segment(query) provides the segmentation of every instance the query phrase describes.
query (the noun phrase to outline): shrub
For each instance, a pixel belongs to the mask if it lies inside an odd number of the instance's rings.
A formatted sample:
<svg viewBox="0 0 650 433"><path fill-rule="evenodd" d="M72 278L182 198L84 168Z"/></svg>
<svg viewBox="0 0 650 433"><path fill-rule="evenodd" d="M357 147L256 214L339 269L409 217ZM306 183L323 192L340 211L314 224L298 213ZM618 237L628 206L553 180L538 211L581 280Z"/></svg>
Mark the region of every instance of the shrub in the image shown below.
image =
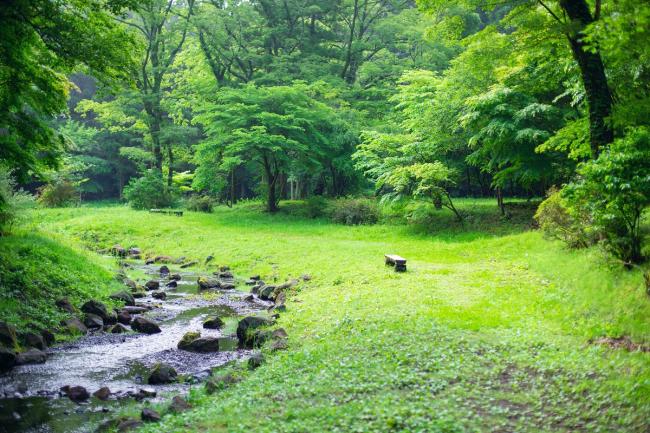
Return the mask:
<svg viewBox="0 0 650 433"><path fill-rule="evenodd" d="M80 200L79 192L74 183L66 179L58 177L55 177L52 181L39 189L39 193L38 202L45 207L61 207L77 205Z"/></svg>
<svg viewBox="0 0 650 433"><path fill-rule="evenodd" d="M631 131L624 138L615 140L597 159L581 164L578 169L579 178L565 188L564 195L571 206L568 211L575 217L584 214L590 215L591 221L591 228L604 249L627 264L642 262L642 236L640 224L643 212L650 203L650 132L645 126Z"/></svg>
<svg viewBox="0 0 650 433"><path fill-rule="evenodd" d="M11 227L21 216L25 210L34 207L34 200L32 195L23 191L15 191L15 185L9 171L0 167L0 235L8 231Z"/></svg>
<svg viewBox="0 0 650 433"><path fill-rule="evenodd" d="M170 207L174 205L174 198L172 192L163 180L162 175L154 170L148 170L143 177L136 179L132 179L124 189L123 194L131 207L135 209L146 209Z"/></svg>
<svg viewBox="0 0 650 433"><path fill-rule="evenodd" d="M201 195L192 195L186 199L185 205L187 209L193 211L211 213L213 209L215 203L213 198L209 196Z"/></svg>
<svg viewBox="0 0 650 433"><path fill-rule="evenodd" d="M366 199L344 199L334 202L331 217L332 221L348 225L373 224L377 222L379 218L379 211L375 201Z"/></svg>
<svg viewBox="0 0 650 433"><path fill-rule="evenodd" d="M559 189L553 187L548 191L546 199L539 206L534 216L535 221L537 222L544 235L550 238L562 240L571 248L583 248L589 246L592 242L586 230L588 226L588 215L581 214L579 220L569 213L568 206Z"/></svg>
<svg viewBox="0 0 650 433"><path fill-rule="evenodd" d="M320 196L310 196L305 202L305 208L306 216L310 218L318 218L326 215L327 209L327 201L324 197Z"/></svg>

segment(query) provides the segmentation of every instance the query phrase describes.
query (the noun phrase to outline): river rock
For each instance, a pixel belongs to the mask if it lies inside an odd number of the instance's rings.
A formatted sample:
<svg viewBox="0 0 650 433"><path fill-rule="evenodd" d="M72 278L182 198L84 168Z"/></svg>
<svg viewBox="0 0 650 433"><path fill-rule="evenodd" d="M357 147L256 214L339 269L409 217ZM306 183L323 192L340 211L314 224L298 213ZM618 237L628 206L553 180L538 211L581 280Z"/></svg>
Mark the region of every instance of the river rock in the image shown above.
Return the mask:
<svg viewBox="0 0 650 433"><path fill-rule="evenodd" d="M119 323L110 327L109 330L110 333L117 334L125 333L129 331L130 330L123 325Z"/></svg>
<svg viewBox="0 0 650 433"><path fill-rule="evenodd" d="M42 363L46 362L47 357L46 353L38 349L33 348L21 353L16 356L16 364L19 365L38 363Z"/></svg>
<svg viewBox="0 0 650 433"><path fill-rule="evenodd" d="M16 355L14 351L10 349L0 346L0 372L7 371L11 369L16 363Z"/></svg>
<svg viewBox="0 0 650 433"><path fill-rule="evenodd" d="M134 430L142 426L143 425L142 421L139 420L134 418L128 418L121 420L117 425L117 431L120 432L124 432Z"/></svg>
<svg viewBox="0 0 650 433"><path fill-rule="evenodd" d="M257 369L259 367L265 362L265 359L263 354L259 352L255 353L249 358L248 363L248 368L251 370Z"/></svg>
<svg viewBox="0 0 650 433"><path fill-rule="evenodd" d="M171 274L169 278L172 280L179 281L182 279L181 275L177 273L173 274Z"/></svg>
<svg viewBox="0 0 650 433"><path fill-rule="evenodd" d="M104 324L113 324L117 322L117 318L115 312L108 310L104 303L94 300L90 300L83 304L81 310L85 313L90 314L94 314L102 318Z"/></svg>
<svg viewBox="0 0 650 433"><path fill-rule="evenodd" d="M170 274L170 272L169 268L165 265L164 265L159 268L159 272L161 276L161 277L165 278L166 277Z"/></svg>
<svg viewBox="0 0 650 433"><path fill-rule="evenodd" d="M149 258L145 260L145 265L150 265L155 263L155 259L153 258Z"/></svg>
<svg viewBox="0 0 650 433"><path fill-rule="evenodd" d="M120 301L124 302L124 304L129 306L133 306L135 305L135 301L133 295L125 291L120 291L109 295L109 298Z"/></svg>
<svg viewBox="0 0 650 433"><path fill-rule="evenodd" d="M84 401L91 397L85 387L79 386L71 386L67 385L59 389L72 401L79 402Z"/></svg>
<svg viewBox="0 0 650 433"><path fill-rule="evenodd" d="M189 331L184 334L181 340L177 343L177 348L181 350L189 350L189 348L192 342L197 339L201 336L200 332L193 331Z"/></svg>
<svg viewBox="0 0 650 433"><path fill-rule="evenodd" d="M198 285L200 290L206 290L214 288L219 288L220 286L220 282L216 279L209 278L207 277L202 276L197 279L197 283Z"/></svg>
<svg viewBox="0 0 650 433"><path fill-rule="evenodd" d="M129 288L132 290L137 290L137 284L136 282L128 278L124 280L124 284Z"/></svg>
<svg viewBox="0 0 650 433"><path fill-rule="evenodd" d="M132 321L131 326L133 330L143 333L148 334L160 333L161 331L160 326L153 321L143 317L137 317Z"/></svg>
<svg viewBox="0 0 650 433"><path fill-rule="evenodd" d="M128 311L120 310L117 315L117 319L119 323L125 325L129 325L133 319Z"/></svg>
<svg viewBox="0 0 650 433"><path fill-rule="evenodd" d="M158 291L156 292L152 292L152 297L156 299L163 300L165 300L167 296L165 292L163 291Z"/></svg>
<svg viewBox="0 0 650 433"><path fill-rule="evenodd" d="M170 411L176 413L180 413L190 409L192 407L191 406L185 399L180 396L175 396L172 400L172 401L169 408Z"/></svg>
<svg viewBox="0 0 650 433"><path fill-rule="evenodd" d="M198 261L194 260L187 262L180 265L180 268L184 269L190 267L194 266L198 264Z"/></svg>
<svg viewBox="0 0 650 433"><path fill-rule="evenodd" d="M27 332L22 335L22 339L27 347L36 348L40 350L46 350L47 346L43 338L40 334L36 334L32 332Z"/></svg>
<svg viewBox="0 0 650 433"><path fill-rule="evenodd" d="M220 329L225 324L223 320L221 318L214 316L216 317L211 317L207 319L207 320L203 322L203 327L207 329Z"/></svg>
<svg viewBox="0 0 650 433"><path fill-rule="evenodd" d="M239 321L236 333L240 345L246 347L252 347L256 342L256 337L252 331L259 328L271 325L273 322L269 319L257 316L249 316Z"/></svg>
<svg viewBox="0 0 650 433"><path fill-rule="evenodd" d="M10 348L14 348L17 347L16 327L7 323L3 321L0 321L0 344Z"/></svg>
<svg viewBox="0 0 650 433"><path fill-rule="evenodd" d="M269 300L271 296L276 288L276 286L270 285L264 285L259 291L258 296L263 300Z"/></svg>
<svg viewBox="0 0 650 433"><path fill-rule="evenodd" d="M125 306L119 310L121 311L119 312L127 312L130 314L141 314L150 310L146 307L142 306Z"/></svg>
<svg viewBox="0 0 650 433"><path fill-rule="evenodd" d="M60 309L69 313L73 314L77 311L76 310L69 300L68 298L61 298L55 302L55 305Z"/></svg>
<svg viewBox="0 0 650 433"><path fill-rule="evenodd" d="M170 383L175 382L177 377L177 373L175 369L171 366L165 363L156 363L151 369L148 376L147 383L151 385L166 384Z"/></svg>
<svg viewBox="0 0 650 433"><path fill-rule="evenodd" d="M214 256L210 255L208 255L205 260L205 264L209 263L210 262L214 259Z"/></svg>
<svg viewBox="0 0 650 433"><path fill-rule="evenodd" d="M84 321L84 325L89 329L99 329L103 328L104 324L103 319L99 316L95 314L90 314L90 313L85 315Z"/></svg>
<svg viewBox="0 0 650 433"><path fill-rule="evenodd" d="M220 289L225 290L233 290L237 287L236 286L234 283L230 282L221 282L220 285Z"/></svg>
<svg viewBox="0 0 650 433"><path fill-rule="evenodd" d="M157 263L171 263L175 260L172 257L164 255L159 255L154 258L154 262Z"/></svg>
<svg viewBox="0 0 650 433"><path fill-rule="evenodd" d="M307 274L303 274L301 277L303 281L310 281L312 279L311 275Z"/></svg>
<svg viewBox="0 0 650 433"><path fill-rule="evenodd" d="M278 339L271 344L270 349L272 351L286 350L288 347L288 343L287 339Z"/></svg>
<svg viewBox="0 0 650 433"><path fill-rule="evenodd" d="M40 333L46 345L48 346L52 345L55 341L56 339L55 334L51 331L47 329L43 329Z"/></svg>
<svg viewBox="0 0 650 433"><path fill-rule="evenodd" d="M116 244L110 248L110 253L113 255L120 257L126 257L127 253L126 249L120 245Z"/></svg>
<svg viewBox="0 0 650 433"><path fill-rule="evenodd" d="M178 284L176 280L170 280L170 281L166 283L166 287L171 288L175 288L179 285Z"/></svg>
<svg viewBox="0 0 650 433"><path fill-rule="evenodd" d="M145 298L147 295L145 291L137 290L131 293L134 299L138 299Z"/></svg>
<svg viewBox="0 0 650 433"><path fill-rule="evenodd" d="M141 417L142 421L147 422L157 422L161 420L161 417L159 413L152 409L148 408L143 408L141 412Z"/></svg>
<svg viewBox="0 0 650 433"><path fill-rule="evenodd" d="M249 279L253 281L257 281L261 278L259 274L255 274L257 275L250 276Z"/></svg>
<svg viewBox="0 0 650 433"><path fill-rule="evenodd" d="M131 256L140 256L142 253L140 248L136 247L132 247L128 249L128 254Z"/></svg>
<svg viewBox="0 0 650 433"><path fill-rule="evenodd" d="M140 401L146 398L153 398L157 396L157 392L153 389L149 388L150 389L142 388L132 395L133 398L139 401Z"/></svg>
<svg viewBox="0 0 650 433"><path fill-rule="evenodd" d="M160 285L159 281L155 280L150 280L145 283L145 288L150 291L159 289Z"/></svg>
<svg viewBox="0 0 650 433"><path fill-rule="evenodd" d="M85 334L89 331L87 328L78 318L75 317L64 320L62 323L64 327L65 326L67 330L73 334Z"/></svg>
<svg viewBox="0 0 650 433"><path fill-rule="evenodd" d="M110 397L111 393L110 389L107 387L101 387L101 388L94 392L93 395L95 397L102 401L106 400Z"/></svg>

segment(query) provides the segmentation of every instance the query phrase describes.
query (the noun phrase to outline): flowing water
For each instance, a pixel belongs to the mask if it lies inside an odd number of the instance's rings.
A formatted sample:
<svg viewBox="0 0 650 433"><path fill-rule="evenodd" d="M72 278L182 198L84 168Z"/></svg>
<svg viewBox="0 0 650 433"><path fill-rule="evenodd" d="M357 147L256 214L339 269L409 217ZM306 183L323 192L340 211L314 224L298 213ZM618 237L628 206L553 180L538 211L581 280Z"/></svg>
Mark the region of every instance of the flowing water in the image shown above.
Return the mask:
<svg viewBox="0 0 650 433"><path fill-rule="evenodd" d="M47 363L18 366L0 376L0 433L35 432L91 432L99 424L114 417L117 410L125 404L133 404L133 394L143 389L156 392L157 396L148 400L166 400L165 395L185 393L190 385L206 378L212 368L250 356L250 351L239 349L234 335L237 323L241 317L257 313L268 307L263 301L245 301L246 293L236 290L215 290L199 293L197 282L198 273L180 271L181 278L176 288L164 288L165 279L161 279L161 290L165 290L167 297L164 301L153 299L149 293L145 298L136 299L138 305L146 305L155 307L143 315L158 322L163 332L151 335L135 333L121 334L91 333L72 343L62 344L49 349ZM181 351L176 348L178 342L187 331L200 331L202 336L214 336L219 338L219 352L205 354ZM173 366L179 374L188 376L189 380L174 384L152 386L146 385L147 369L156 362L164 362ZM67 385L84 387L91 393L106 385L113 394L109 400L101 401L93 397L85 403L77 404L60 395L59 389ZM220 330L202 329L202 322L209 316L220 316L227 324ZM157 279L159 266L135 264L132 269L136 272Z"/></svg>

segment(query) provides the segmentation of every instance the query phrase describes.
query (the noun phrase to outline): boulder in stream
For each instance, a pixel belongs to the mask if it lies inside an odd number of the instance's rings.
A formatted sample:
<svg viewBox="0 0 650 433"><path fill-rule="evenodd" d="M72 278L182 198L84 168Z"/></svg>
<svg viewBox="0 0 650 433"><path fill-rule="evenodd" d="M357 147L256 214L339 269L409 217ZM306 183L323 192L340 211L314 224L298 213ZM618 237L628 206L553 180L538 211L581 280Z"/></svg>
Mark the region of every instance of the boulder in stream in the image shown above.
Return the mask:
<svg viewBox="0 0 650 433"><path fill-rule="evenodd" d="M141 412L141 417L142 421L147 422L157 422L161 420L161 417L159 413L152 409L148 408L143 408Z"/></svg>
<svg viewBox="0 0 650 433"><path fill-rule="evenodd" d="M89 329L99 329L103 328L104 324L103 320L99 315L89 313L85 315L84 321L84 325Z"/></svg>
<svg viewBox="0 0 650 433"><path fill-rule="evenodd" d="M198 262L197 260L194 260L187 262L180 265L180 268L184 269L190 267L194 266L198 264Z"/></svg>
<svg viewBox="0 0 650 433"><path fill-rule="evenodd" d="M171 274L169 278L172 280L179 281L182 279L181 275L177 273L173 274Z"/></svg>
<svg viewBox="0 0 650 433"><path fill-rule="evenodd" d="M167 296L165 292L163 291L155 291L157 292L152 292L152 297L156 299L163 300L165 300Z"/></svg>
<svg viewBox="0 0 650 433"><path fill-rule="evenodd" d="M7 323L3 321L0 321L0 344L10 348L13 348L17 346L16 328L14 326Z"/></svg>
<svg viewBox="0 0 650 433"><path fill-rule="evenodd" d="M123 325L119 323L112 326L108 329L108 332L115 334L119 334L129 332L129 329L127 328Z"/></svg>
<svg viewBox="0 0 650 433"><path fill-rule="evenodd" d="M127 250L119 244L114 244L110 249L110 253L115 256L122 257L126 257L127 253Z"/></svg>
<svg viewBox="0 0 650 433"><path fill-rule="evenodd" d="M160 333L161 330L158 324L151 320L143 317L137 317L132 321L131 326L133 330L143 333L147 334L151 334Z"/></svg>
<svg viewBox="0 0 650 433"><path fill-rule="evenodd" d="M40 350L46 350L47 346L44 340L42 335L31 332L28 332L24 334L23 333L22 338L26 346L36 348Z"/></svg>
<svg viewBox="0 0 650 433"><path fill-rule="evenodd" d="M110 397L111 393L110 389L107 387L102 387L95 392L94 391L93 396L100 400L106 400Z"/></svg>
<svg viewBox="0 0 650 433"><path fill-rule="evenodd" d="M129 288L132 290L136 290L137 288L137 284L136 282L128 278L124 280L124 284Z"/></svg>
<svg viewBox="0 0 650 433"><path fill-rule="evenodd" d="M120 291L109 295L109 298L116 300L121 301L126 305L133 306L135 305L135 300L131 293L129 293L126 291Z"/></svg>
<svg viewBox="0 0 650 433"><path fill-rule="evenodd" d="M258 296L263 300L269 300L271 297L276 288L276 286L270 285L266 285L262 287L259 290Z"/></svg>
<svg viewBox="0 0 650 433"><path fill-rule="evenodd" d="M177 345L178 349L192 352L205 353L215 352L219 351L219 339L216 337L201 337L200 332L189 331L184 335Z"/></svg>
<svg viewBox="0 0 650 433"><path fill-rule="evenodd" d="M104 324L113 324L117 322L117 318L115 313L107 309L106 305L98 301L94 300L90 300L82 305L81 309L84 313L97 315L102 318Z"/></svg>
<svg viewBox="0 0 650 433"><path fill-rule="evenodd" d="M166 278L170 273L170 269L165 265L164 265L159 268L159 272L161 276L161 277Z"/></svg>
<svg viewBox="0 0 650 433"><path fill-rule="evenodd" d="M206 290L214 288L219 288L220 284L219 280L202 276L201 276L197 279L197 283L198 285L200 290Z"/></svg>
<svg viewBox="0 0 650 433"><path fill-rule="evenodd" d="M46 353L36 348L33 348L21 353L16 356L16 364L19 365L39 363L45 363L47 358Z"/></svg>
<svg viewBox="0 0 650 433"><path fill-rule="evenodd" d="M170 263L174 262L174 260L171 256L163 255L158 255L153 259L155 263Z"/></svg>
<svg viewBox="0 0 650 433"><path fill-rule="evenodd" d="M86 400L90 398L90 395L86 389L82 386L71 386L67 385L59 389L64 393L69 399L75 402L81 402Z"/></svg>
<svg viewBox="0 0 650 433"><path fill-rule="evenodd" d="M133 319L128 311L120 310L117 315L117 319L119 323L125 325L129 325Z"/></svg>
<svg viewBox="0 0 650 433"><path fill-rule="evenodd" d="M220 318L215 316L209 318L203 322L203 327L207 329L219 329L225 325L224 321Z"/></svg>
<svg viewBox="0 0 650 433"><path fill-rule="evenodd" d="M75 317L64 320L62 323L70 333L75 334L85 334L89 331L87 328L78 318Z"/></svg>
<svg viewBox="0 0 650 433"><path fill-rule="evenodd" d="M173 367L168 364L164 363L157 363L150 369L148 378L147 383L151 385L166 384L175 382L177 377L177 372Z"/></svg>
<svg viewBox="0 0 650 433"><path fill-rule="evenodd" d="M244 347L252 347L258 343L258 337L254 331L259 328L271 325L273 321L264 317L254 316L249 316L239 321L236 333L240 345Z"/></svg>
<svg viewBox="0 0 650 433"><path fill-rule="evenodd" d="M176 413L180 413L190 409L192 407L191 406L185 399L180 396L175 396L172 400L172 401L169 408L170 411Z"/></svg>
<svg viewBox="0 0 650 433"><path fill-rule="evenodd" d="M151 280L147 282L146 281L145 286L146 290L152 291L153 290L158 290L160 286L160 285L159 281L155 280Z"/></svg>
<svg viewBox="0 0 650 433"><path fill-rule="evenodd" d="M117 431L120 432L125 432L137 429L143 425L142 421L139 420L134 418L126 418L122 420L117 424Z"/></svg>
<svg viewBox="0 0 650 433"><path fill-rule="evenodd" d="M171 288L175 288L179 285L178 284L176 280L170 280L170 281L166 283L166 287Z"/></svg>
<svg viewBox="0 0 650 433"><path fill-rule="evenodd" d="M11 369L16 363L16 353L11 349L0 346L0 372L7 371Z"/></svg>
<svg viewBox="0 0 650 433"><path fill-rule="evenodd" d="M47 329L42 329L40 333L46 345L50 346L54 343L56 339L55 334L51 331Z"/></svg>

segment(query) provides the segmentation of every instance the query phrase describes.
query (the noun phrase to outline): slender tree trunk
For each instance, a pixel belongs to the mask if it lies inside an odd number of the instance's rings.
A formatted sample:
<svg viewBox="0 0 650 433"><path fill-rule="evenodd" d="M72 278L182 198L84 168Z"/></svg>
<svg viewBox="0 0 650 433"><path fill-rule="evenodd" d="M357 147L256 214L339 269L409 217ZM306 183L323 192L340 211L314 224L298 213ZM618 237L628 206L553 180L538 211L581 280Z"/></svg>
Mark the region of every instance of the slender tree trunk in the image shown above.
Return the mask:
<svg viewBox="0 0 650 433"><path fill-rule="evenodd" d="M560 0L560 6L570 19L574 27L573 32L567 35L573 55L579 67L586 94L589 110L590 139L592 158L596 158L599 154L601 149L612 142L614 138L613 129L609 120L612 110L612 96L608 84L604 66L600 52L588 49L584 40L584 28L595 20L590 11L586 0Z"/></svg>
<svg viewBox="0 0 650 433"><path fill-rule="evenodd" d="M273 172L270 161L265 154L263 157L263 164L265 172L268 190L267 193L267 209L270 213L274 213L278 210L277 206L276 195L276 183L278 174Z"/></svg>
<svg viewBox="0 0 650 433"><path fill-rule="evenodd" d="M236 201L235 186L235 170L234 167L231 171L230 191L230 196L231 204L234 205Z"/></svg>
<svg viewBox="0 0 650 433"><path fill-rule="evenodd" d="M496 190L497 203L500 210L502 216L505 216L505 209L502 190L500 187L497 187Z"/></svg>
<svg viewBox="0 0 650 433"><path fill-rule="evenodd" d="M169 163L168 169L167 184L170 188L171 187L173 182L173 161L174 163L173 156L173 152L172 145L168 143L167 147L168 165Z"/></svg>

